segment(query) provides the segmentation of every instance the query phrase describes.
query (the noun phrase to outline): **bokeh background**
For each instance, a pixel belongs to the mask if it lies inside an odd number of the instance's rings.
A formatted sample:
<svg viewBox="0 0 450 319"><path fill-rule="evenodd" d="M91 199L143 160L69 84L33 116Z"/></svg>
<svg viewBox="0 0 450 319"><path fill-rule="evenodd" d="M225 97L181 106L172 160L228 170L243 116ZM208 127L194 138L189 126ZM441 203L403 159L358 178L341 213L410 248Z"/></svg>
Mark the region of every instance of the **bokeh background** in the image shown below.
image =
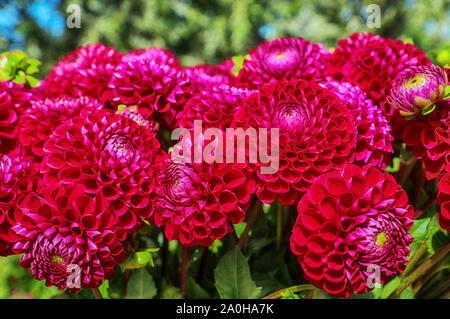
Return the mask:
<svg viewBox="0 0 450 319"><path fill-rule="evenodd" d="M262 41L285 36L299 36L314 42L321 42L330 49L336 46L338 40L356 32L372 32L383 36L411 42L425 51L432 60L442 65L450 62L450 0L316 0L148 0L0 0L0 52L17 49L23 50L30 56L43 62L40 76L43 77L60 58L78 46L90 43L102 42L124 52L137 48L157 46L169 49L187 66L202 63L214 64L236 55L243 55ZM63 297L55 287L47 288L44 284L31 278L31 273L23 270L19 265L19 256L11 256L6 258L0 257L0 298L42 298ZM78 4L81 9L81 28L67 29L66 24L69 4ZM381 7L381 28L368 28L366 24L367 18L371 13L366 9L372 3Z"/></svg>

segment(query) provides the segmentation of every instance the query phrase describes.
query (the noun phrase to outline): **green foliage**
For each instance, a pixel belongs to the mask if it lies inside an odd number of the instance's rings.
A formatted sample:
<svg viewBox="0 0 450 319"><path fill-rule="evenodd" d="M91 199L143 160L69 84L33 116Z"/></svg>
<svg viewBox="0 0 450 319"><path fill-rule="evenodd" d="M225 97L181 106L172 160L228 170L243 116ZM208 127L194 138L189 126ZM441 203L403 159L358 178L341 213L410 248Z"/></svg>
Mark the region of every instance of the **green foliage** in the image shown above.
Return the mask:
<svg viewBox="0 0 450 319"><path fill-rule="evenodd" d="M126 298L131 299L151 299L157 294L157 289L154 281L152 277L146 268L142 268L131 271L131 275L128 282L127 289L127 293Z"/></svg>
<svg viewBox="0 0 450 319"><path fill-rule="evenodd" d="M12 81L19 84L26 84L31 87L35 87L39 85L39 80L32 75L38 73L41 62L35 59L30 58L23 52L19 50L8 52L0 53L0 81L14 80Z"/></svg>
<svg viewBox="0 0 450 319"><path fill-rule="evenodd" d="M251 277L250 270L245 258L237 248L234 248L222 257L217 266L214 272L216 287L220 297L223 299L250 299L259 297L261 292L261 288L258 288Z"/></svg>

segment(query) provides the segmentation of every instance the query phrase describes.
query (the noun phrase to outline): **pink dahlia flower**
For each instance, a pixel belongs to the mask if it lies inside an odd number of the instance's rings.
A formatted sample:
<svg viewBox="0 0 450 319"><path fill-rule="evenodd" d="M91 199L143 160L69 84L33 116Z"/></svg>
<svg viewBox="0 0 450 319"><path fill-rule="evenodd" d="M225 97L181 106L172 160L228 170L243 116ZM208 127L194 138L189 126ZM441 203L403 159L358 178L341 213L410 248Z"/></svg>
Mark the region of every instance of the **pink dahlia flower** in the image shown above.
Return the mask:
<svg viewBox="0 0 450 319"><path fill-rule="evenodd" d="M23 114L19 122L19 131L18 135L21 147L26 149L27 154L35 156L40 160L44 154L43 147L44 143L50 136L53 133L54 129L68 119L78 116L81 114L93 113L103 108L103 105L95 99L87 97L72 98L71 96L51 99L47 98L46 99L33 102L31 107Z"/></svg>
<svg viewBox="0 0 450 319"><path fill-rule="evenodd" d="M260 88L258 92L248 97L236 114L233 127L245 129L252 128L258 129L267 128L269 138L266 140L272 140L271 128L279 130L279 167L275 173L263 174L261 168L269 166L260 162L248 166L255 171L258 186L256 194L262 202L272 203L276 197L280 203L287 206L296 204L301 196L309 187L315 178L326 172L340 168L345 164L354 160L357 134L353 118L349 111L334 93L312 82L293 80L269 84ZM267 154L271 154L271 148Z"/></svg>
<svg viewBox="0 0 450 319"><path fill-rule="evenodd" d="M71 292L77 292L80 287L91 288L98 287L103 279L110 278L115 272L114 267L122 261L125 255L125 251L121 242L125 240L126 232L120 226L119 217L113 209L106 205L102 196L92 197L84 186L78 185L47 187L38 194L34 193L29 193L19 205L15 215L16 224L11 230L19 239L13 244L13 250L17 253L24 253L20 264L26 269L31 268L33 276L39 280L45 280L47 286L55 286L61 290L67 289Z"/></svg>
<svg viewBox="0 0 450 319"><path fill-rule="evenodd" d="M447 230L445 231L450 231L450 173L447 172L441 179L438 185L439 192L438 193L437 202L441 207L441 211L439 215L439 223L442 229Z"/></svg>
<svg viewBox="0 0 450 319"><path fill-rule="evenodd" d="M420 113L427 114L434 110L436 102L439 102L443 97L448 81L445 71L437 66L432 65L428 67L424 66L419 66L408 69L398 74L394 80L392 86L388 100L393 106L397 108L402 116L414 116Z"/></svg>
<svg viewBox="0 0 450 319"><path fill-rule="evenodd" d="M62 95L66 95L75 97L82 96L89 96L103 101L107 100L106 89L112 75L116 67L120 62L122 57L121 53L116 51L113 47L108 47L98 42L98 44L91 44L78 48L60 60L51 70L42 85L46 97L58 97Z"/></svg>
<svg viewBox="0 0 450 319"><path fill-rule="evenodd" d="M167 159L165 166L158 175L158 188L157 193L159 199L154 217L156 225L164 227L165 234L169 240L179 239L184 246L193 246L197 245L208 246L212 245L216 239L220 239L232 230L231 225L242 222L251 200L251 195L254 191L254 183L240 166L223 163L194 163L191 156L191 163L186 163L176 158ZM186 150L181 145L182 141L173 148L181 154ZM189 144L189 150L193 152L192 144Z"/></svg>
<svg viewBox="0 0 450 319"><path fill-rule="evenodd" d="M273 82L283 79L299 79L323 81L328 74L327 65L330 54L321 44L316 44L305 40L301 38L292 38L281 38L260 44L257 48L250 50L248 58L244 60L243 66L238 75L238 80L245 85L252 85L258 87L266 83Z"/></svg>
<svg viewBox="0 0 450 319"><path fill-rule="evenodd" d="M414 119L406 121L402 137L405 144L412 148L412 152L417 158L422 160L422 167L425 173L425 177L429 180L436 178L443 172L450 171L450 99L436 103L436 109L431 113L427 115L418 114Z"/></svg>
<svg viewBox="0 0 450 319"><path fill-rule="evenodd" d="M409 245L413 239L408 232L413 223L411 219L414 213L412 208L408 203L407 195L391 175L370 166L359 167L355 165L348 165L341 171L330 172L319 177L298 204L298 215L291 237L291 251L295 254L304 272L305 278L317 287L337 296L347 297L353 293L363 293L372 289L375 282L384 283L392 276L404 270L410 250Z"/></svg>
<svg viewBox="0 0 450 319"><path fill-rule="evenodd" d="M150 131L128 118L103 110L95 113L85 115L68 120L56 128L43 147L44 154L41 168L45 185L83 185L90 196L101 198L108 202L119 218L117 226L121 227L130 233L138 229L141 224L141 219L149 219L154 212L153 201L156 177L162 152L158 141Z"/></svg>
<svg viewBox="0 0 450 319"><path fill-rule="evenodd" d="M358 87L346 82L337 82L331 81L320 84L336 94L351 112L355 121L357 129L356 160L359 164L366 164L378 167L384 169L390 162L393 151L392 143L393 139L389 123L377 105Z"/></svg>
<svg viewBox="0 0 450 319"><path fill-rule="evenodd" d="M183 107L186 101L190 96L191 85L188 80L184 71L182 71L179 63L169 51L157 48L151 48L151 49L132 51L125 56L115 71L109 84L109 94L112 105L117 108L121 104L128 106L136 105L140 113L150 116L152 115L161 117L165 125L170 127L174 125L175 116Z"/></svg>

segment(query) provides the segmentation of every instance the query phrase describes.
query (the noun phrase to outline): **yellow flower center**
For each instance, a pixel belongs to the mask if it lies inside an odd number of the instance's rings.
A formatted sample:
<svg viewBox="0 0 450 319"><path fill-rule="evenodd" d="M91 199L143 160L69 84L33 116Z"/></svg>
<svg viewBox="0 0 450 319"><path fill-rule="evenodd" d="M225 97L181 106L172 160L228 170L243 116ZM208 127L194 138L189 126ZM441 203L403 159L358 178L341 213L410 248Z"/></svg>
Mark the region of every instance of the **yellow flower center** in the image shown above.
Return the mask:
<svg viewBox="0 0 450 319"><path fill-rule="evenodd" d="M276 57L280 59L281 59L285 57L285 54L283 53L281 53L276 56Z"/></svg>
<svg viewBox="0 0 450 319"><path fill-rule="evenodd" d="M414 77L410 79L409 79L405 85L406 88L409 88L421 85L425 81L425 77L421 75L418 75Z"/></svg>
<svg viewBox="0 0 450 319"><path fill-rule="evenodd" d="M57 264L59 264L63 263L63 258L57 255L53 255L55 256L52 256L52 261Z"/></svg>
<svg viewBox="0 0 450 319"><path fill-rule="evenodd" d="M384 245L387 240L386 234L383 232L382 232L378 234L376 240L377 245L381 247Z"/></svg>

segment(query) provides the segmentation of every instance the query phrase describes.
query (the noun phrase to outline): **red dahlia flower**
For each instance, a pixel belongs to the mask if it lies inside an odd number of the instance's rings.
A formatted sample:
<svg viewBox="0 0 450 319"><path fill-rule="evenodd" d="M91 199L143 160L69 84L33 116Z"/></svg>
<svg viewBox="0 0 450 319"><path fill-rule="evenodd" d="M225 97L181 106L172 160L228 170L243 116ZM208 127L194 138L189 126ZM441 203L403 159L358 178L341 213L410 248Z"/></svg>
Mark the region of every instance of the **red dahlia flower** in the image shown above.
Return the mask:
<svg viewBox="0 0 450 319"><path fill-rule="evenodd" d="M122 54L118 52L112 47L107 47L100 43L94 45L90 44L76 49L68 55L62 58L52 69L43 83L43 89L46 97L57 97L62 95L66 95L75 97L82 96L87 96L96 98L102 101L107 99L105 92L110 79L116 67L121 60Z"/></svg>
<svg viewBox="0 0 450 319"><path fill-rule="evenodd" d="M86 192L93 197L105 198L119 218L117 226L124 228L128 232L134 232L141 224L141 220L150 218L154 210L152 202L155 185L155 175L158 170L159 160L162 151L159 147L159 143L152 133L144 127L139 125L131 119L102 110L95 113L85 115L68 120L56 128L43 147L44 155L41 168L45 185L82 185L86 188Z"/></svg>
<svg viewBox="0 0 450 319"><path fill-rule="evenodd" d="M332 81L320 84L335 93L351 112L355 120L357 129L356 160L361 164L367 164L384 169L390 162L392 152L393 153L391 129L389 123L377 105L371 100L367 96L361 89L346 82L337 82Z"/></svg>
<svg viewBox="0 0 450 319"><path fill-rule="evenodd" d="M439 102L443 97L448 81L447 76L444 70L438 67L432 65L428 67L424 66L419 66L408 69L398 74L392 83L392 87L388 99L391 104L398 109L401 115L406 116L413 116L419 113L427 114L434 110L436 102Z"/></svg>
<svg viewBox="0 0 450 319"><path fill-rule="evenodd" d="M273 82L283 79L299 79L323 81L328 74L327 65L330 54L321 44L316 44L305 40L301 38L289 38L276 39L269 42L263 43L249 52L249 58L245 59L243 66L238 75L238 79L241 83L258 87L266 83Z"/></svg>
<svg viewBox="0 0 450 319"><path fill-rule="evenodd" d="M212 245L216 239L220 239L232 230L231 224L237 224L243 221L251 199L251 195L254 191L254 182L246 176L241 167L224 163L185 163L179 160L168 159L165 166L161 171L157 179L158 183L158 196L159 200L154 217L156 225L164 227L165 234L169 240L179 239L184 246L193 246L197 245L208 246ZM173 149L178 149L181 144L177 144Z"/></svg>
<svg viewBox="0 0 450 319"><path fill-rule="evenodd" d="M126 234L125 230L118 226L119 218L114 210L109 207L102 196L93 197L89 195L88 190L82 185L76 185L62 186L57 185L42 190L39 194L31 193L19 204L19 208L15 215L16 225L11 229L19 239L13 246L15 253L24 253L20 263L26 270L31 267L33 276L39 280L45 280L47 286L55 286L61 290L67 289L71 292L76 292L81 287L91 288L98 287L103 279L111 277L115 272L114 267L122 261L125 255L122 243Z"/></svg>
<svg viewBox="0 0 450 319"><path fill-rule="evenodd" d="M32 91L23 87L22 85L13 83L11 80L6 82L0 82L0 153L7 153L16 147L17 143L17 123L21 114L30 107L30 103L33 98Z"/></svg>
<svg viewBox="0 0 450 319"><path fill-rule="evenodd" d="M326 172L340 168L346 163L354 161L356 141L356 128L350 112L332 92L312 82L295 80L269 84L261 87L258 92L248 97L236 114L233 127L246 129L250 128L261 129L279 129L279 168L274 174L263 174L261 168L269 165L260 163L248 165L255 171L258 186L256 194L262 202L271 203L276 197L281 204L287 206L296 204L301 196L309 187L316 177ZM269 139L272 135L268 131Z"/></svg>
<svg viewBox="0 0 450 319"><path fill-rule="evenodd" d="M74 98L70 97L64 97L62 98L48 99L40 100L32 103L32 107L24 113L19 122L19 139L22 148L23 146L29 155L37 156L40 160L44 154L43 147L44 143L50 136L53 133L54 129L68 119L84 114L96 112L104 107L96 99L85 97Z"/></svg>
<svg viewBox="0 0 450 319"><path fill-rule="evenodd" d="M333 51L330 57L329 63L328 67L334 79L338 80L338 81L342 80L343 67L350 59L355 51L364 47L372 42L378 41L382 42L384 39L377 35L370 33L354 33L347 38L338 41L338 45Z"/></svg>
<svg viewBox="0 0 450 319"><path fill-rule="evenodd" d="M121 104L128 106L136 105L140 113L147 115L157 115L162 117L165 125L172 126L176 115L182 108L190 94L191 88L185 73L182 71L179 63L169 51L157 48L151 48L151 49L132 51L125 56L115 71L109 84L109 92L111 104L116 107Z"/></svg>
<svg viewBox="0 0 450 319"><path fill-rule="evenodd" d="M298 215L291 237L291 250L297 257L307 279L317 287L337 296L347 297L353 293L364 293L372 288L369 283L374 284L374 279L383 284L392 276L404 270L410 250L408 246L414 238L407 232L412 226L413 209L408 203L407 195L391 175L370 166L359 167L355 165L348 165L341 171L330 172L319 177L298 204ZM379 278L375 278L378 271Z"/></svg>
<svg viewBox="0 0 450 319"><path fill-rule="evenodd" d="M390 120L394 114L395 108L387 102L387 97L392 86L392 82L399 73L408 68L421 65L429 66L431 62L420 49L418 49L413 45L399 40L387 39L372 41L354 52L343 68L343 78L344 80L357 85L368 94L370 98L379 104L385 115Z"/></svg>
<svg viewBox="0 0 450 319"><path fill-rule="evenodd" d="M443 172L450 170L450 99L436 103L436 109L431 113L427 115L418 114L414 119L407 121L403 133L403 140L405 144L412 148L412 152L418 159L422 159L422 165L426 178L429 180L436 178Z"/></svg>
<svg viewBox="0 0 450 319"><path fill-rule="evenodd" d="M437 199L437 203L441 206L441 211L439 215L439 223L442 229L450 231L450 173L447 172L441 179L438 185L439 191Z"/></svg>
<svg viewBox="0 0 450 319"><path fill-rule="evenodd" d="M18 204L29 192L38 190L41 183L38 174L39 169L37 164L33 163L29 158L20 156L19 154L13 153L10 155L2 155L0 158L0 256L12 254L11 247L12 243L16 240L15 236L8 231L14 223L14 213Z"/></svg>

